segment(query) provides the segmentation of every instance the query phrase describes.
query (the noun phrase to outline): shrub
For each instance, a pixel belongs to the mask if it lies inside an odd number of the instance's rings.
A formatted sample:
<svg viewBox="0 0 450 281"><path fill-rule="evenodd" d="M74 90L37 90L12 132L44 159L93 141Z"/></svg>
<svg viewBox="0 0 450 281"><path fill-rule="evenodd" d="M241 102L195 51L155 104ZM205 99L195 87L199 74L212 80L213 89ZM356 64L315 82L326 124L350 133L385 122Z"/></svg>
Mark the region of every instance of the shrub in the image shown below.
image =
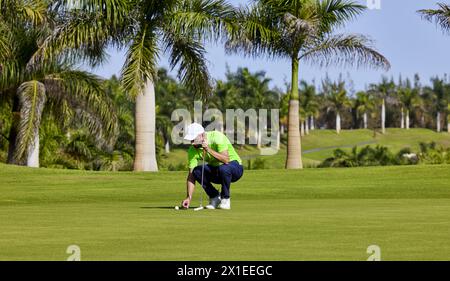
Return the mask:
<svg viewBox="0 0 450 281"><path fill-rule="evenodd" d="M404 148L395 155L392 154L387 147L377 145L376 147L367 146L358 151L358 147L353 147L352 151L349 153L341 149L334 149L333 156L323 161L318 167L346 167L369 166L403 165L415 165L420 163L429 164L450 164L450 148L438 147L434 141L429 143L419 143L420 153L415 153L409 148Z"/></svg>

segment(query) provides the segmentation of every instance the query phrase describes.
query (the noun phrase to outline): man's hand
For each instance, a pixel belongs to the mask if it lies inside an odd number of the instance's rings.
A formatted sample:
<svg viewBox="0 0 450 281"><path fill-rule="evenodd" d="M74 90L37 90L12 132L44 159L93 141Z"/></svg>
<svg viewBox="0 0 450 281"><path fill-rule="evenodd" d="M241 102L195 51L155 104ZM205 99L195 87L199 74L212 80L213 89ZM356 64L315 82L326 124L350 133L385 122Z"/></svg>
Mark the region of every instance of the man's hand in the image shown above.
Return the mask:
<svg viewBox="0 0 450 281"><path fill-rule="evenodd" d="M190 201L191 201L189 197L187 198L182 201L182 206L187 209L188 209L190 205Z"/></svg>
<svg viewBox="0 0 450 281"><path fill-rule="evenodd" d="M202 144L202 149L203 147L204 151L209 152L208 149L209 149L208 145L206 141L203 141Z"/></svg>

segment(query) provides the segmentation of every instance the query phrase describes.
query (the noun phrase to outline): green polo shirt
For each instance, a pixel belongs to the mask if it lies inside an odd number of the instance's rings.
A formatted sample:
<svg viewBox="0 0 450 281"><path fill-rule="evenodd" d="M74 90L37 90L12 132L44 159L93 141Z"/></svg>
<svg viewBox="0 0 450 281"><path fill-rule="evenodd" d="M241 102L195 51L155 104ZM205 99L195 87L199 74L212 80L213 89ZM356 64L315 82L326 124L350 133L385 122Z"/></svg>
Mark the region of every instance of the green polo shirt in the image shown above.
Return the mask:
<svg viewBox="0 0 450 281"><path fill-rule="evenodd" d="M220 153L227 149L230 161L237 161L242 165L242 161L229 140L226 135L218 131L208 131L206 133L208 146L213 150ZM188 151L188 166L190 170L201 164L203 151L203 148L196 149L195 147L191 145ZM209 165L216 166L223 164L207 152L205 160Z"/></svg>

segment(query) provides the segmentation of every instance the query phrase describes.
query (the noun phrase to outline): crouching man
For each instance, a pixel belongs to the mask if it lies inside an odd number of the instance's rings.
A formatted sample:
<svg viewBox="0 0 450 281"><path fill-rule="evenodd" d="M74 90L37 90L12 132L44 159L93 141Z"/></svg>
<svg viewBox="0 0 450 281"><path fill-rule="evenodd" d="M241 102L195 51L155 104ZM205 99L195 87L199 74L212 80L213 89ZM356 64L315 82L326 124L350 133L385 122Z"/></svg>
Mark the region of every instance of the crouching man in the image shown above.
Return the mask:
<svg viewBox="0 0 450 281"><path fill-rule="evenodd" d="M231 209L230 194L230 186L232 182L235 182L241 178L243 174L243 169L242 162L228 138L223 133L216 131L205 132L204 128L199 123L193 123L188 126L185 139L191 141L191 145L188 151L188 161L189 171L187 179L187 197L182 203L183 208L189 208L194 190L196 181L201 184L203 175L203 188L209 197L209 204L205 207L208 209ZM211 184L221 184L221 193ZM202 164L205 162L209 163L202 169Z"/></svg>

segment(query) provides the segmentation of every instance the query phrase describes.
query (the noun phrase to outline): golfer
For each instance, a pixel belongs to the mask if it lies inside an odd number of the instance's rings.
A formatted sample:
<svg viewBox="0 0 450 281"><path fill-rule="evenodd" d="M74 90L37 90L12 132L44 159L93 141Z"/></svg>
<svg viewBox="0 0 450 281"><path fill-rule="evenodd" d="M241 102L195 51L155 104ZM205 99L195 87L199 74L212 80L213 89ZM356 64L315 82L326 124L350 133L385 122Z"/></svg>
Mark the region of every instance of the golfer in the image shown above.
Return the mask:
<svg viewBox="0 0 450 281"><path fill-rule="evenodd" d="M188 126L186 135L184 139L191 141L191 145L188 151L188 163L189 171L187 179L187 197L182 203L183 208L188 208L190 204L195 186L195 181L201 184L202 176L202 164L204 159L208 164L204 166L203 183L203 188L209 197L209 204L205 207L208 209L231 209L230 196L230 188L231 182L235 182L241 178L243 174L243 170L242 161L227 137L223 133L216 131L205 132L204 128L199 123L193 123ZM212 183L221 184L221 192L214 188Z"/></svg>

